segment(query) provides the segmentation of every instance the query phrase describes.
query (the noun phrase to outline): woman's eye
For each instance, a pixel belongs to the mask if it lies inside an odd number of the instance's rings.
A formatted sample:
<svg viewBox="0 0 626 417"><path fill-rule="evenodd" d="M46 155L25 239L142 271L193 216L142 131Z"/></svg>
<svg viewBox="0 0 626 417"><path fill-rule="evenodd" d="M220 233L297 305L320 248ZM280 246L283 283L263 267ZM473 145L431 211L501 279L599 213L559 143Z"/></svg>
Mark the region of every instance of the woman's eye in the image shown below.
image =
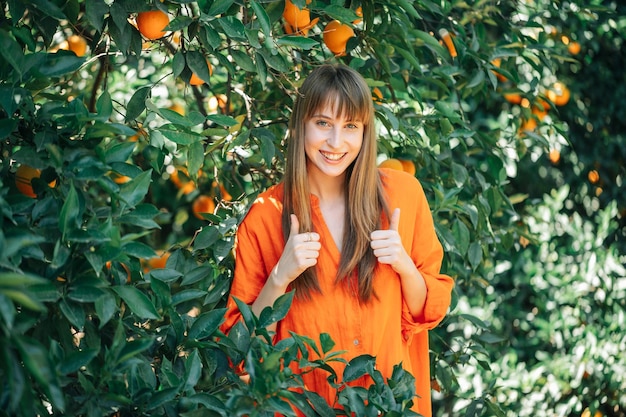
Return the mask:
<svg viewBox="0 0 626 417"><path fill-rule="evenodd" d="M318 125L323 127L328 126L328 122L323 120L318 120L317 122L317 126Z"/></svg>

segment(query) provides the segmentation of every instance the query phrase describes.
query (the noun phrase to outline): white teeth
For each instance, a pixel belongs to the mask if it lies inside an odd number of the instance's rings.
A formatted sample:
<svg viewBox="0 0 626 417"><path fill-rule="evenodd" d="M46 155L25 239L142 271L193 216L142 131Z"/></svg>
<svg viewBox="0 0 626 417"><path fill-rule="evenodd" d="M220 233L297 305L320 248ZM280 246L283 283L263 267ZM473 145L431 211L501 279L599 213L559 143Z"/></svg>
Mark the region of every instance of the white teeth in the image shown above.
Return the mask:
<svg viewBox="0 0 626 417"><path fill-rule="evenodd" d="M328 153L322 152L320 153L326 158L330 160L336 161L341 159L345 154L332 154Z"/></svg>

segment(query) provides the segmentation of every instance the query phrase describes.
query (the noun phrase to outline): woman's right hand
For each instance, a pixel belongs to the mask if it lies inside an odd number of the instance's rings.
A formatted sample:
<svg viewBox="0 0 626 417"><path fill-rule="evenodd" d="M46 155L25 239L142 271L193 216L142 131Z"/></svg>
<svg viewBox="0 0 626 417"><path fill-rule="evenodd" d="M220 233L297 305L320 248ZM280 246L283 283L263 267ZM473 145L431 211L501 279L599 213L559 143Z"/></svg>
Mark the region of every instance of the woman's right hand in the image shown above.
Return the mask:
<svg viewBox="0 0 626 417"><path fill-rule="evenodd" d="M309 267L316 265L321 247L320 238L319 234L314 232L299 233L299 222L295 214L290 215L291 224L289 236L280 259L272 271L270 278L275 285L285 288Z"/></svg>

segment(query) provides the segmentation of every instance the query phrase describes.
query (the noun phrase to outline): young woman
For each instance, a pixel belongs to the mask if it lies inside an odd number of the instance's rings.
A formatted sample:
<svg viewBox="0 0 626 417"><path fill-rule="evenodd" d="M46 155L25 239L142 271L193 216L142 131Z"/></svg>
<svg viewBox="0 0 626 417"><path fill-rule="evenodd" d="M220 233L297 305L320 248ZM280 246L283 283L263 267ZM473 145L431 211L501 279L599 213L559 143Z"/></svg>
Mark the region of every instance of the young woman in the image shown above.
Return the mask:
<svg viewBox="0 0 626 417"><path fill-rule="evenodd" d="M440 272L443 251L434 231L433 219L418 179L406 173L376 167L376 139L371 91L362 77L353 69L340 65L324 65L313 70L300 88L289 125L285 180L258 196L238 229L236 249L236 265L224 330L229 329L240 317L232 296L248 303L257 315L287 291L296 290L292 306L287 316L274 326L276 340L290 337L289 331L316 339L322 333L328 333L336 344L334 349L348 352L343 356L347 361L362 354L375 355L377 369L386 377L390 377L394 366L400 364L415 376L417 397L414 410L425 416L431 416L428 331L443 319L449 307L453 280ZM331 406L336 406L336 394L326 380L329 374L316 371L303 376L307 388L323 396ZM337 375L342 376L341 365L336 364Z"/></svg>

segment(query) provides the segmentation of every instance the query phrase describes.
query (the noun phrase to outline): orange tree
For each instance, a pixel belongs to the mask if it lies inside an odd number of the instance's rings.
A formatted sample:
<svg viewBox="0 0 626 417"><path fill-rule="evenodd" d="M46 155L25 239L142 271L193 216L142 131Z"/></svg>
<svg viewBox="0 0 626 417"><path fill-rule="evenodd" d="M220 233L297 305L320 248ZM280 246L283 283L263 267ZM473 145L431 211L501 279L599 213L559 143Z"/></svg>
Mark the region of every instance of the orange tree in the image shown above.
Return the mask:
<svg viewBox="0 0 626 417"><path fill-rule="evenodd" d="M232 272L233 235L247 205L258 193L281 178L286 123L298 84L311 68L324 62L343 62L359 70L372 86L380 132L380 157L412 161L428 195L446 255L444 270L458 280L451 315L433 335L432 369L442 411L468 407L468 416L480 405L502 415L490 388L479 394L459 389L456 374L459 367L475 363L489 370L489 345L502 341L485 322L465 308L483 299L497 255L514 251L523 229L513 205L522 200L508 185L516 176L515 165L531 148L548 153L551 141L529 121L544 129L565 130L558 116L544 120L531 110L543 106L556 79L558 45L545 42L551 34L523 5L416 1L292 1L290 5L310 12L305 28L285 26L283 1L91 1L4 3L0 32L0 102L1 170L0 298L2 408L7 415L61 414L74 415L227 415L277 412L291 415L290 404L310 414L334 415L335 411L304 389L298 375L284 366L298 361L302 369L322 368L332 373L326 362L338 359L325 335L300 335L273 347L263 326L282 317L291 302L289 293L258 318L243 306L245 321L227 338L218 331ZM347 367L344 382L368 372L376 383L367 393L328 380L341 390L342 406L358 415L389 413L409 415L411 377L398 368L391 381L384 381L374 368L374 358L361 357ZM335 40L323 30L333 20L348 26L353 36ZM62 47L72 35L88 41L85 55ZM24 181L16 172L24 165L38 173L27 180L34 194L23 195ZM193 208L199 196L213 198L210 214ZM248 385L239 379L234 368L241 362L252 377ZM524 98L512 108L504 94L517 93ZM324 360L308 360L306 345L316 349Z"/></svg>

